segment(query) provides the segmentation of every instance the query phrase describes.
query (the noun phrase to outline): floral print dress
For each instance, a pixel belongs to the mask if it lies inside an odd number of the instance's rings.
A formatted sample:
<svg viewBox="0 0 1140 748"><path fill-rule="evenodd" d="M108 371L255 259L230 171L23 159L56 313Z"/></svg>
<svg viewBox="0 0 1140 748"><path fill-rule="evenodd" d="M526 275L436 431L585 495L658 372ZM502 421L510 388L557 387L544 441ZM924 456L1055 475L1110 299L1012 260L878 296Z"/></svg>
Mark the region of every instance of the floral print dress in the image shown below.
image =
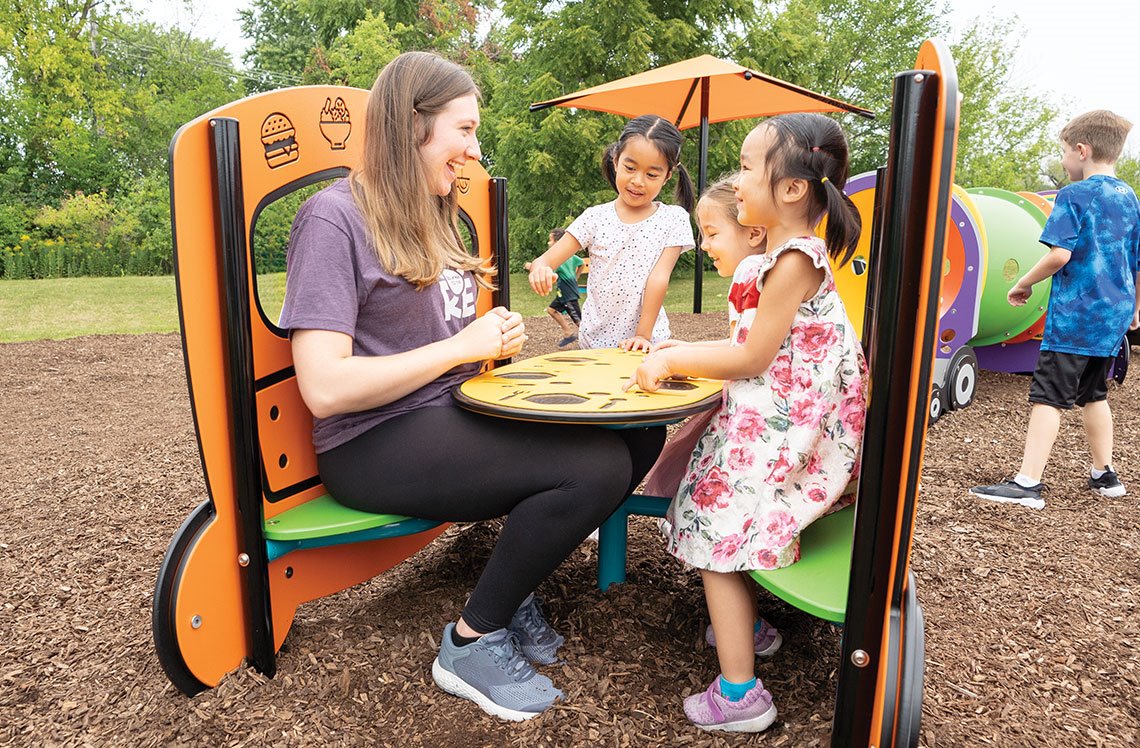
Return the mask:
<svg viewBox="0 0 1140 748"><path fill-rule="evenodd" d="M694 567L721 572L780 568L799 560L799 533L821 516L837 508L847 486L858 470L866 405L866 366L858 339L837 291L822 239L799 236L766 253L745 258L735 272L729 298L729 320L737 322L731 345L742 345L752 325L765 276L782 252L803 251L826 275L816 294L799 306L790 331L767 370L755 378L726 381L722 405L698 441L663 526L669 552Z"/></svg>

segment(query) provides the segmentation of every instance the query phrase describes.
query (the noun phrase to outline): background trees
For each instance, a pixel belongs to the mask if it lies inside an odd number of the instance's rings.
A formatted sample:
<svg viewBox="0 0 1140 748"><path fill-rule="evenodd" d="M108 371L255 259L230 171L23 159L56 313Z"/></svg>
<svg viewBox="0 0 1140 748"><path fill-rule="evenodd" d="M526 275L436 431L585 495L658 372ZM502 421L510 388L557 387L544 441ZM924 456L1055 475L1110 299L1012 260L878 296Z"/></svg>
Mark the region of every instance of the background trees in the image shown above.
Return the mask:
<svg viewBox="0 0 1140 748"><path fill-rule="evenodd" d="M519 264L543 248L547 231L611 195L597 168L601 148L618 136L625 120L605 114L557 108L531 114L530 103L703 53L723 57L882 113L875 120L838 116L851 138L854 172L872 169L885 159L892 75L909 67L922 39L949 34L942 7L917 0L628 0L622 3L513 0L255 0L239 19L250 46L239 69L222 49L178 31L143 23L117 0L0 0L0 251L0 276L12 277L11 248L20 247L23 272L166 272L170 264L165 168L168 143L179 124L247 93L302 83L332 83L368 87L383 64L405 49L432 49L469 67L480 84L484 102L481 138L488 170L511 180L511 236L514 261ZM1026 190L1054 187L1059 175L1047 159L1056 152L1057 106L1007 79L1018 27L1011 21L975 25L953 43L964 99L957 181ZM709 179L735 168L739 144L751 123L713 124L710 134ZM36 270L27 255L47 245L58 258ZM696 132L688 138L683 161L696 169ZM1121 176L1137 178L1135 158L1121 162ZM57 259L74 250L86 258Z"/></svg>

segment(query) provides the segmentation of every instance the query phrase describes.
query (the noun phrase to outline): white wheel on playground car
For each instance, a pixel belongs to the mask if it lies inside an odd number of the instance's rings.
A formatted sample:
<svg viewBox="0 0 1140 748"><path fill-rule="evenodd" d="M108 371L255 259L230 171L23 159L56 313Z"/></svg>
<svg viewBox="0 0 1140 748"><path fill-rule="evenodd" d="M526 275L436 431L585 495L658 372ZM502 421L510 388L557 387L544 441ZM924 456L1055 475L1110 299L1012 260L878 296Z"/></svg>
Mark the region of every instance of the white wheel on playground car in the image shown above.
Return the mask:
<svg viewBox="0 0 1140 748"><path fill-rule="evenodd" d="M978 374L978 360L971 347L963 347L953 357L948 368L949 375L947 384L949 407L956 410L966 407L971 404L976 394Z"/></svg>
<svg viewBox="0 0 1140 748"><path fill-rule="evenodd" d="M932 425L942 416L945 411L945 397L940 386L936 384L932 386L932 390L928 408L928 424Z"/></svg>

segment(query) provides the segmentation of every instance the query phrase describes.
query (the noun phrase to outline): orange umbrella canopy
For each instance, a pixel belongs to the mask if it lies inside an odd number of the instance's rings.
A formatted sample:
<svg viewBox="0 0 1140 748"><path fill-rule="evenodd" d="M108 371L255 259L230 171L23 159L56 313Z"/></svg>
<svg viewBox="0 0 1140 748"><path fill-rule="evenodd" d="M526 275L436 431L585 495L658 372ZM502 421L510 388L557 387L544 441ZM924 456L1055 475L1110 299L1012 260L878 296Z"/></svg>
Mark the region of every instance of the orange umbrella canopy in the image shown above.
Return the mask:
<svg viewBox="0 0 1140 748"><path fill-rule="evenodd" d="M812 91L710 55L703 55L532 105L529 110L533 111L553 106L573 107L606 112L628 117L656 114L672 121L682 130L701 125L702 93L708 106L707 122L712 123L795 112L831 112L844 111L870 117L871 111ZM702 81L707 81L707 91L703 92Z"/></svg>

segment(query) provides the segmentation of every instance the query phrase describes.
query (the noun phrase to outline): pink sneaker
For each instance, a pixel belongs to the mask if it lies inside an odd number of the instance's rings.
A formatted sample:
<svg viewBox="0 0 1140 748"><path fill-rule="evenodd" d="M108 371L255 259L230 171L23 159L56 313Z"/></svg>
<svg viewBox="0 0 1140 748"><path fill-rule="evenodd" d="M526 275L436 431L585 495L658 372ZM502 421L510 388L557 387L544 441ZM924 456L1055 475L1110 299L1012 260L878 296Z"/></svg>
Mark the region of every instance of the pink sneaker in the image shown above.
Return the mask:
<svg viewBox="0 0 1140 748"><path fill-rule="evenodd" d="M739 701L730 701L723 696L719 689L719 675L705 692L688 696L684 701L684 710L688 718L700 729L736 732L761 732L770 726L776 719L777 711L770 694L760 681Z"/></svg>
<svg viewBox="0 0 1140 748"><path fill-rule="evenodd" d="M770 657L778 651L782 643L782 637L776 628L770 625L765 619L760 618L760 627L754 634L754 653L760 657ZM716 642L713 628L711 624L706 628L705 637L708 646L715 648Z"/></svg>

